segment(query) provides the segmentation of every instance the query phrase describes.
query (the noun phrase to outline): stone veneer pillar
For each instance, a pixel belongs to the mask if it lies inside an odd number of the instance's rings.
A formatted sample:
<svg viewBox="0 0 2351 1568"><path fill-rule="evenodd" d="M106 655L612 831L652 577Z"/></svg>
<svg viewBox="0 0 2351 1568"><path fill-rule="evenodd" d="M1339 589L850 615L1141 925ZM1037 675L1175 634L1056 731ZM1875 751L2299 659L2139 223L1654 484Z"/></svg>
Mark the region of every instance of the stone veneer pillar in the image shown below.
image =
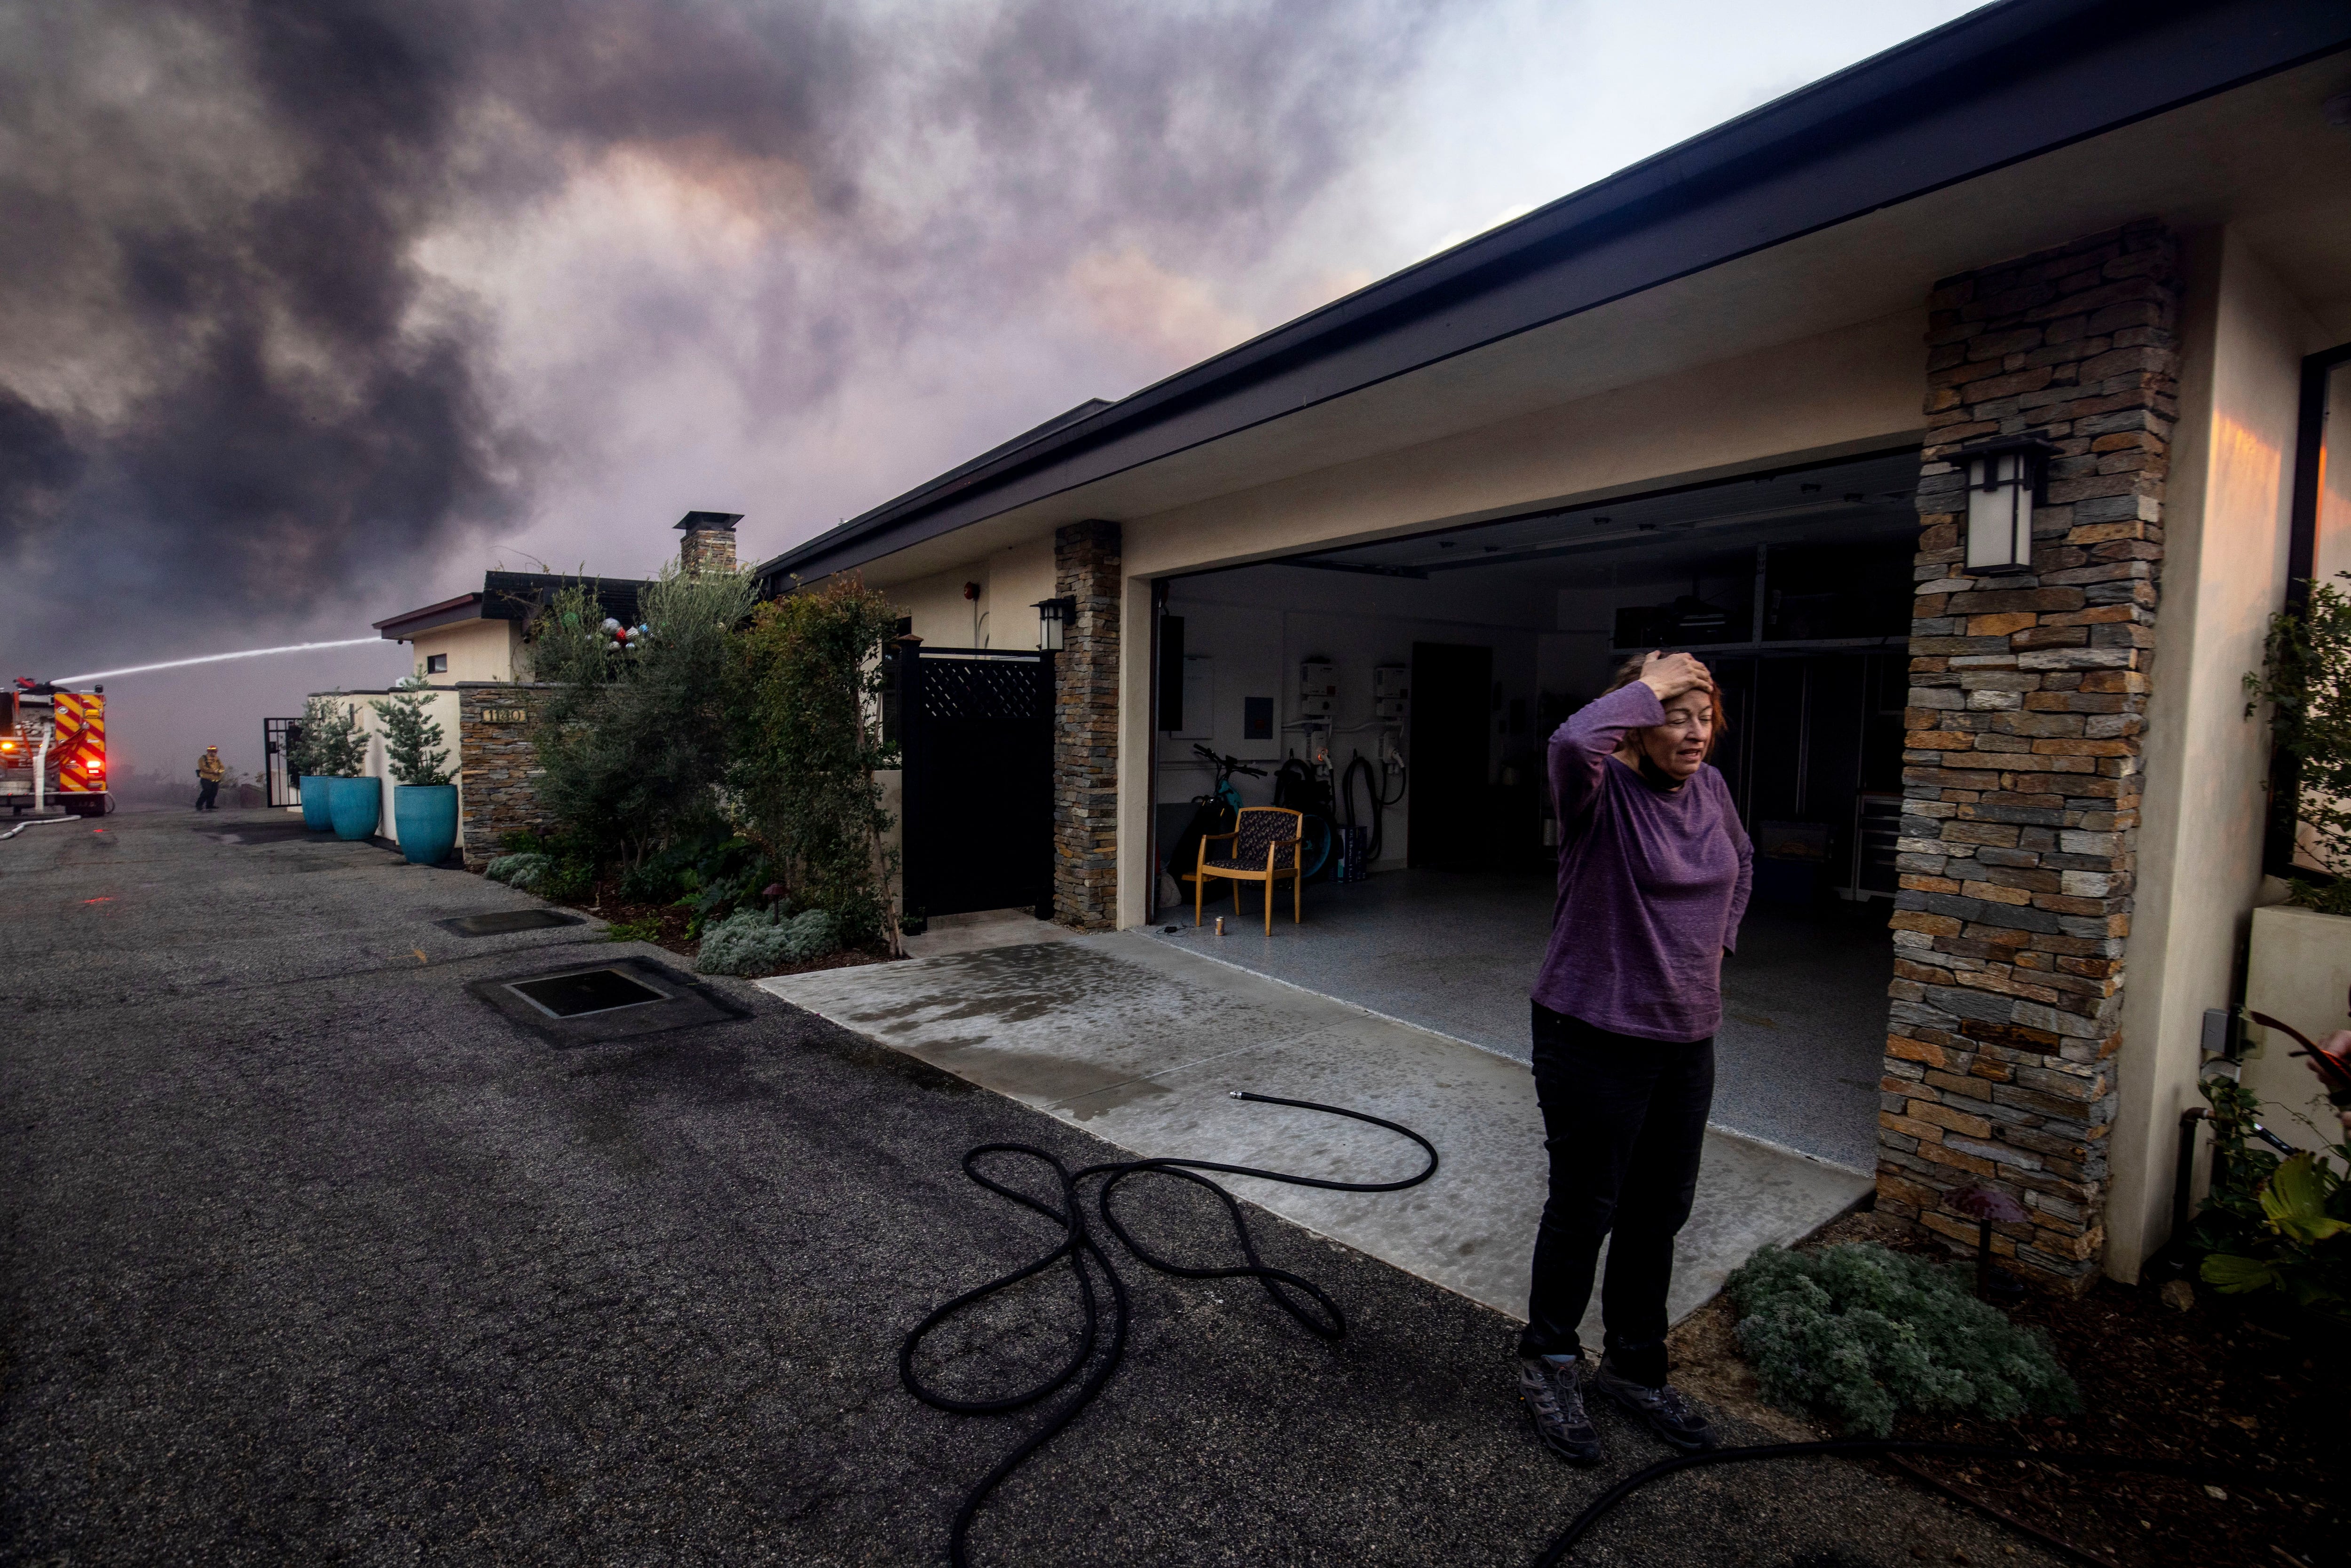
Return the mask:
<svg viewBox="0 0 2351 1568"><path fill-rule="evenodd" d="M1943 282L1933 293L1915 601L1890 1032L1884 1064L1877 1184L1878 1211L1916 1220L1972 1252L1978 1225L1949 1206L1959 1190L1991 1184L2022 1199L2031 1220L1998 1228L1992 1248L2029 1279L2084 1289L2099 1270L2141 785L2141 741L2154 644L2168 439L2176 415L2176 253L2170 235L2152 225L2137 225ZM2036 525L2032 574L1993 578L1961 576L1964 476L1952 452L1970 440L2025 432L2056 446Z"/></svg>
<svg viewBox="0 0 2351 1568"><path fill-rule="evenodd" d="M529 737L532 721L544 688L523 684L460 682L459 693L458 778L461 793L460 841L466 868L478 871L501 851L501 841L508 832L545 831L551 824L537 798L537 781L541 773Z"/></svg>
<svg viewBox="0 0 2351 1568"><path fill-rule="evenodd" d="M686 530L681 542L680 565L682 572L691 574L705 570L734 571L737 568L737 543L731 528Z"/></svg>
<svg viewBox="0 0 2351 1568"><path fill-rule="evenodd" d="M1065 630L1063 650L1056 656L1053 763L1054 914L1057 922L1082 930L1111 929L1116 925L1116 800L1122 575L1120 527L1113 521L1086 521L1061 528L1055 534L1055 595L1076 600L1076 618Z"/></svg>

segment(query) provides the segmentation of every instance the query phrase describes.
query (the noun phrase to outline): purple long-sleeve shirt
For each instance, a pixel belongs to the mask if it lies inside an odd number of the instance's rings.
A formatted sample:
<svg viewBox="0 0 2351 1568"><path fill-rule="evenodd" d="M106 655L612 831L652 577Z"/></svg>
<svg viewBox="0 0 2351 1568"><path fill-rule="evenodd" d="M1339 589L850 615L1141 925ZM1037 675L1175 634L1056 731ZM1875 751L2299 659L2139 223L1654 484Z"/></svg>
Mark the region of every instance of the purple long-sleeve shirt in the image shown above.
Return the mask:
<svg viewBox="0 0 2351 1568"><path fill-rule="evenodd" d="M1660 789L1612 755L1627 732L1664 723L1663 706L1646 684L1636 682L1592 702L1569 718L1550 741L1549 771L1561 834L1557 902L1550 946L1531 995L1546 1007L1612 1032L1667 1041L1692 1041L1715 1034L1720 1019L1720 957L1733 947L1750 893L1752 851L1722 775L1708 764L1674 790Z"/></svg>

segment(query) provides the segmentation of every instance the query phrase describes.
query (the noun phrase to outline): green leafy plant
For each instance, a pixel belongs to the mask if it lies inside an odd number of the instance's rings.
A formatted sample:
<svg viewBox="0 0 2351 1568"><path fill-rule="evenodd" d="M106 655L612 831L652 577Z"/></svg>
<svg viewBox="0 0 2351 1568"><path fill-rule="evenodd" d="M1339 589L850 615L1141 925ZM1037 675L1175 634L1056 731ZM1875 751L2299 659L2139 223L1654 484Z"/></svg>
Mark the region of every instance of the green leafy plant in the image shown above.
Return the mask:
<svg viewBox="0 0 2351 1568"><path fill-rule="evenodd" d="M881 656L895 631L895 607L852 579L836 577L819 589L801 588L760 608L739 642L736 666L737 735L730 778L748 833L763 847L793 905L831 912L843 944L893 939L896 925L889 888L895 861L883 838L891 824L874 773L895 763L894 747L884 743L880 725Z"/></svg>
<svg viewBox="0 0 2351 1568"><path fill-rule="evenodd" d="M305 776L354 778L364 774L368 741L354 705L333 694L315 694L306 699L303 715L287 748L287 770L297 780Z"/></svg>
<svg viewBox="0 0 2351 1568"><path fill-rule="evenodd" d="M2298 848L2333 878L2288 878L2292 902L2326 913L2351 915L2351 599L2329 582L2312 582L2304 603L2273 615L2267 632L2263 670L2244 675L2248 718L2268 703L2273 742L2293 761ZM2351 581L2351 571L2336 575Z"/></svg>
<svg viewBox="0 0 2351 1568"><path fill-rule="evenodd" d="M611 922L607 928L605 939L614 942L654 942L660 935L660 923L656 918Z"/></svg>
<svg viewBox="0 0 2351 1568"><path fill-rule="evenodd" d="M533 677L551 687L538 706L531 739L540 765L539 800L567 832L590 848L592 860L632 871L665 845L719 829L725 820L721 794L734 726L731 673L736 631L753 608L755 586L747 573L711 570L683 574L672 569L639 596L646 633L618 644L602 626L606 617L590 585L563 590L533 627L529 658Z"/></svg>
<svg viewBox="0 0 2351 1568"><path fill-rule="evenodd" d="M1768 1398L1792 1408L1818 1407L1849 1431L1885 1437L1897 1413L1971 1414L2001 1421L2029 1413L2060 1413L2079 1408L2078 1393L2040 1332L2017 1325L1970 1292L1971 1271L1865 1244L1845 1244L1809 1254L1766 1248L1731 1276L1725 1288L1740 1316L1736 1335Z"/></svg>
<svg viewBox="0 0 2351 1568"><path fill-rule="evenodd" d="M400 681L391 697L370 704L381 724L389 770L398 783L413 786L443 786L451 782L446 748L436 749L444 739L443 727L430 716L430 700L422 692L427 684L420 674Z"/></svg>
<svg viewBox="0 0 2351 1568"><path fill-rule="evenodd" d="M595 864L575 841L528 832L508 833L502 841L503 853L492 859L484 868L484 876L551 901L570 903L587 895L594 884Z"/></svg>
<svg viewBox="0 0 2351 1568"><path fill-rule="evenodd" d="M787 964L806 962L829 955L841 946L839 921L830 911L816 908L786 917L780 905L773 910L743 910L711 926L703 935L696 962L698 972L752 977L769 974Z"/></svg>
<svg viewBox="0 0 2351 1568"><path fill-rule="evenodd" d="M622 874L619 889L623 899L638 902L673 902L689 911L688 936L697 935L705 924L731 913L778 879L754 841L733 831L716 831L681 837Z"/></svg>
<svg viewBox="0 0 2351 1568"><path fill-rule="evenodd" d="M2351 1183L2346 1183L2343 1167L2351 1167L2351 1141L2333 1146L2333 1158L2306 1151L2284 1159L2251 1140L2252 1127L2261 1117L2261 1102L2232 1079L2213 1075L2199 1083L2211 1110L2215 1164L2211 1186L2189 1236L2203 1253L2199 1277L2224 1294L2248 1294L2273 1290L2303 1308L2351 1321Z"/></svg>

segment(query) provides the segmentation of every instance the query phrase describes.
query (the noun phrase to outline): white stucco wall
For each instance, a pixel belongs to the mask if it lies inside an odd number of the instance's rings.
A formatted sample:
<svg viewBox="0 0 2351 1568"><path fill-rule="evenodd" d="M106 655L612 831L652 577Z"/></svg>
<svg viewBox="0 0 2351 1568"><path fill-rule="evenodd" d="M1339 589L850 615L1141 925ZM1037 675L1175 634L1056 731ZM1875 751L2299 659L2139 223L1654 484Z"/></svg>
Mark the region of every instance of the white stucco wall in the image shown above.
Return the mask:
<svg viewBox="0 0 2351 1568"><path fill-rule="evenodd" d="M2165 553L2145 757L2145 792L2125 998L2108 1219L2107 1272L2128 1282L2168 1233L2179 1113L2196 1103L2203 1010L2230 1004L2250 915L2260 892L2267 742L2260 723L2246 718L2241 676L2259 666L2267 620L2283 602L2301 357L2321 346L2319 328L2241 236L2223 229L2184 235L2181 402L2165 508Z"/></svg>
<svg viewBox="0 0 2351 1568"><path fill-rule="evenodd" d="M2346 1025L2346 995L2351 995L2351 919L2280 904L2253 911L2245 1000L2249 1008L2288 1024L2315 1040ZM2265 1104L2264 1125L2299 1147L2315 1151L2326 1148L2345 1135L2338 1119L2327 1102L2325 1085L2294 1052L2300 1049L2289 1035L2257 1026L2248 1030L2248 1051L2240 1081Z"/></svg>
<svg viewBox="0 0 2351 1568"><path fill-rule="evenodd" d="M434 682L486 681L503 682L515 679L520 640L520 623L501 620L464 621L420 633L410 642L413 664L420 671L430 654L447 654L448 670L432 674Z"/></svg>
<svg viewBox="0 0 2351 1568"><path fill-rule="evenodd" d="M913 632L932 647L1032 649L1039 647L1040 618L1035 604L1054 596L1053 545L1048 536L998 550L950 570L893 586L888 591L893 601L914 621ZM963 597L966 582L978 582L981 593L976 602Z"/></svg>
<svg viewBox="0 0 2351 1568"><path fill-rule="evenodd" d="M1823 455L1907 444L1921 428L1923 308L1724 361L1698 365L1472 431L1125 523L1123 562L1130 574L1158 576L1289 553L1311 546L1417 531L1431 526L1689 482L1798 455Z"/></svg>

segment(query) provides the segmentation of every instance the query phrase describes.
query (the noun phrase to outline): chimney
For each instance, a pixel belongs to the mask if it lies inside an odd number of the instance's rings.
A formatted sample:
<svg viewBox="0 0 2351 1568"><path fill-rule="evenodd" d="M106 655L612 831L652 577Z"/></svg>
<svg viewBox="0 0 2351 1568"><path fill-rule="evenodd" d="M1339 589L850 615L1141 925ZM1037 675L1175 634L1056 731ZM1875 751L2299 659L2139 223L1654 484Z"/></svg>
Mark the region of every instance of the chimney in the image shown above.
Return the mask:
<svg viewBox="0 0 2351 1568"><path fill-rule="evenodd" d="M737 564L734 528L744 514L696 510L687 512L675 527L684 533L680 554L680 568L687 575L709 570L734 570Z"/></svg>

